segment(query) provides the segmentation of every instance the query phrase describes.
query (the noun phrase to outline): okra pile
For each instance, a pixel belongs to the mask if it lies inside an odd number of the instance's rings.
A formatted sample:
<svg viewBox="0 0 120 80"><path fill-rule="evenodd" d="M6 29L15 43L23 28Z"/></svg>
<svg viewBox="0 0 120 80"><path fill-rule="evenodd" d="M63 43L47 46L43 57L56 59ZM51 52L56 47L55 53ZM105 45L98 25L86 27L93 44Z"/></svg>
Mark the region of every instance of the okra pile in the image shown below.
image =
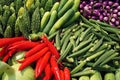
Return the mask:
<svg viewBox="0 0 120 80"><path fill-rule="evenodd" d="M0 80L40 80L120 80L120 36L119 21L120 16L119 11L120 6L118 0L112 1L113 0L108 1L98 0L90 0L86 1L82 0L0 0ZM105 5L100 5L103 3Z"/></svg>

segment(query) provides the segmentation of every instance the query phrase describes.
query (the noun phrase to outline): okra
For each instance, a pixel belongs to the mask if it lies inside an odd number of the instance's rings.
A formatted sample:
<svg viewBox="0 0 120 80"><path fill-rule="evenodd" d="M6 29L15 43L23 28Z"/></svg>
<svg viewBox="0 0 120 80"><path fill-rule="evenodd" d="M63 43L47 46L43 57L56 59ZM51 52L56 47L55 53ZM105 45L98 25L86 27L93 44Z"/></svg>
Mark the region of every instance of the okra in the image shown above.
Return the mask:
<svg viewBox="0 0 120 80"><path fill-rule="evenodd" d="M83 68L83 66L88 62L84 61L82 61L78 64L80 65L78 65L74 68L72 69L71 74L72 76L74 74Z"/></svg>
<svg viewBox="0 0 120 80"><path fill-rule="evenodd" d="M86 36L87 35L90 33L92 28L91 27L89 28L83 32L81 34L80 41L82 41Z"/></svg>
<svg viewBox="0 0 120 80"><path fill-rule="evenodd" d="M58 31L57 31L52 34L48 36L48 38L49 40L56 36L56 35Z"/></svg>
<svg viewBox="0 0 120 80"><path fill-rule="evenodd" d="M86 61L90 61L101 55L105 52L105 50L101 50L103 51L100 51L86 58Z"/></svg>
<svg viewBox="0 0 120 80"><path fill-rule="evenodd" d="M75 41L73 37L70 37L70 42L73 46L74 49L76 46Z"/></svg>
<svg viewBox="0 0 120 80"><path fill-rule="evenodd" d="M100 65L102 65L110 61L110 60L118 55L119 55L119 53L115 53L113 54L104 60Z"/></svg>
<svg viewBox="0 0 120 80"><path fill-rule="evenodd" d="M81 71L71 75L71 77L77 77L82 76L86 76L94 74L96 71L94 70L87 70L85 71Z"/></svg>
<svg viewBox="0 0 120 80"><path fill-rule="evenodd" d="M103 36L92 48L91 47L89 51L94 51L100 47L102 45L103 41Z"/></svg>
<svg viewBox="0 0 120 80"><path fill-rule="evenodd" d="M65 50L60 57L57 62L59 62L63 60L69 52L71 50L72 46L72 45L73 44L69 43Z"/></svg>
<svg viewBox="0 0 120 80"><path fill-rule="evenodd" d="M112 49L108 51L107 51L101 56L97 59L97 61L93 64L93 68L94 67L98 65L102 62L107 58L111 56L111 55L116 51Z"/></svg>
<svg viewBox="0 0 120 80"><path fill-rule="evenodd" d="M88 51L93 45L92 43L87 46L81 49L80 50L73 53L67 56L69 57L73 57L78 56Z"/></svg>
<svg viewBox="0 0 120 80"><path fill-rule="evenodd" d="M93 23L97 23L102 26L105 27L113 27L108 24L100 21L98 21L93 19L89 19L89 21Z"/></svg>
<svg viewBox="0 0 120 80"><path fill-rule="evenodd" d="M69 42L71 34L68 34L68 35L65 39L63 43L63 45L61 45L60 55L61 54L62 55L66 48Z"/></svg>
<svg viewBox="0 0 120 80"><path fill-rule="evenodd" d="M92 39L88 39L88 40L80 42L79 45L74 48L72 52L75 52L82 48L91 42Z"/></svg>
<svg viewBox="0 0 120 80"><path fill-rule="evenodd" d="M56 46L57 50L60 50L60 44L61 46L60 39L60 31L58 31L56 37L55 38Z"/></svg>

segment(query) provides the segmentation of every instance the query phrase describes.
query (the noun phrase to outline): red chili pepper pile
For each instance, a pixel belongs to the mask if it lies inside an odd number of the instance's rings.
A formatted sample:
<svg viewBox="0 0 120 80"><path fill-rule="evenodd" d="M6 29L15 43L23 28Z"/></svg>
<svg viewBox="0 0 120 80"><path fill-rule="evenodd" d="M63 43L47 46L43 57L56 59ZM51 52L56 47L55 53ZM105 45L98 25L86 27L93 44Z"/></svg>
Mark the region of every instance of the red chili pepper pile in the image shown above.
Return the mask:
<svg viewBox="0 0 120 80"><path fill-rule="evenodd" d="M53 42L49 41L47 37L46 36L42 36L44 37L41 37L40 41L34 42L31 41L26 39L23 37L8 38L4 38L0 39L0 46L2 49L0 52L0 57L3 57L2 60L3 61L5 62L17 52L20 51L26 51L25 54L24 60L20 61L17 61L21 63L21 67L20 65L19 70L22 70L28 66L29 66L33 63L35 62L36 63L35 66L35 76L36 78L41 77L42 79L43 80L50 80L52 78L54 80L70 80L70 71L67 67L63 67L62 63L57 63L58 58L59 60L60 55L56 48L53 44Z"/></svg>

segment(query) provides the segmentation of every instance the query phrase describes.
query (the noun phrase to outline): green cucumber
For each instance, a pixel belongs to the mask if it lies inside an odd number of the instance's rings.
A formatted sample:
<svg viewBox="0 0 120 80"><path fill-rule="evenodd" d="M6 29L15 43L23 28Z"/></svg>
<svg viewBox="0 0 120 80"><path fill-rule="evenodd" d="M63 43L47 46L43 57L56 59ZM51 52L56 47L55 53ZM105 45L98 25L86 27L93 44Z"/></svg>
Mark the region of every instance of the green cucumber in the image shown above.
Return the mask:
<svg viewBox="0 0 120 80"><path fill-rule="evenodd" d="M80 12L79 11L75 12L75 13L71 19L66 23L65 24L64 26L66 27L73 23L80 18Z"/></svg>
<svg viewBox="0 0 120 80"><path fill-rule="evenodd" d="M59 2L55 2L50 11L51 12L55 10L58 12L58 8L60 4Z"/></svg>
<svg viewBox="0 0 120 80"><path fill-rule="evenodd" d="M73 4L72 8L74 11L78 11L80 2L82 0L74 0L74 6Z"/></svg>
<svg viewBox="0 0 120 80"><path fill-rule="evenodd" d="M50 34L54 33L55 31L59 29L69 20L72 15L74 15L74 11L75 10L71 9L67 11L62 17L58 19L56 23L54 24L49 33Z"/></svg>
<svg viewBox="0 0 120 80"><path fill-rule="evenodd" d="M61 10L68 0L60 0L60 4L58 10L58 11Z"/></svg>
<svg viewBox="0 0 120 80"><path fill-rule="evenodd" d="M57 18L57 11L55 10L52 12L51 13L50 18L48 22L43 30L44 33L48 34L50 30L54 24Z"/></svg>
<svg viewBox="0 0 120 80"><path fill-rule="evenodd" d="M48 10L47 12L45 12L41 20L41 21L40 25L41 23L40 27L40 31L44 31L43 30L47 24L49 20L51 14Z"/></svg>
<svg viewBox="0 0 120 80"><path fill-rule="evenodd" d="M58 11L58 17L60 18L62 16L73 6L74 2L73 0L68 0L64 6L63 7L63 8Z"/></svg>
<svg viewBox="0 0 120 80"><path fill-rule="evenodd" d="M53 4L53 0L47 0L46 4L45 5L45 9L44 7L45 11L50 11L50 9L51 9Z"/></svg>

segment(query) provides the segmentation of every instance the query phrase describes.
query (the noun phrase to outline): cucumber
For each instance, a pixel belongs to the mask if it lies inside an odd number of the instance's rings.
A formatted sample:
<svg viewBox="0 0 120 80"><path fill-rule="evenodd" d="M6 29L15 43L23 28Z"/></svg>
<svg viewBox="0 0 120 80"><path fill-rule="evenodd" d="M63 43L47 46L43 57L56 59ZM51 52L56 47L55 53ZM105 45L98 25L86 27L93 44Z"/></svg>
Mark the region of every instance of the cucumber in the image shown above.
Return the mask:
<svg viewBox="0 0 120 80"><path fill-rule="evenodd" d="M41 20L41 21L40 25L41 23L40 30L40 31L44 31L43 30L47 24L49 20L51 14L48 10L47 12L45 12Z"/></svg>
<svg viewBox="0 0 120 80"><path fill-rule="evenodd" d="M115 78L116 80L120 80L120 68L118 68L115 72Z"/></svg>
<svg viewBox="0 0 120 80"><path fill-rule="evenodd" d="M57 11L55 10L51 13L50 18L47 24L43 30L44 33L48 34L50 30L54 24L57 18Z"/></svg>
<svg viewBox="0 0 120 80"><path fill-rule="evenodd" d="M76 11L79 9L79 5L81 0L74 0L74 5L72 7L73 10Z"/></svg>
<svg viewBox="0 0 120 80"><path fill-rule="evenodd" d="M36 33L39 32L40 28L40 18L39 7L37 7L34 12L33 12L31 25L32 33Z"/></svg>
<svg viewBox="0 0 120 80"><path fill-rule="evenodd" d="M89 77L90 76L81 76L80 75L79 80L90 80Z"/></svg>
<svg viewBox="0 0 120 80"><path fill-rule="evenodd" d="M49 33L50 34L54 33L54 32L62 27L70 18L70 16L71 18L73 14L74 16L74 11L75 10L71 9L69 10L59 19L57 21L53 26Z"/></svg>
<svg viewBox="0 0 120 80"><path fill-rule="evenodd" d="M66 23L65 24L64 26L66 27L78 20L80 17L80 12L79 11L75 12L75 13L71 19Z"/></svg>
<svg viewBox="0 0 120 80"><path fill-rule="evenodd" d="M111 72L107 73L105 73L104 78L104 80L117 80L115 78L115 74Z"/></svg>
<svg viewBox="0 0 120 80"><path fill-rule="evenodd" d="M91 76L90 79L91 80L102 80L102 77L100 72L97 72Z"/></svg>
<svg viewBox="0 0 120 80"><path fill-rule="evenodd" d="M72 0L68 0L65 5L64 5L62 9L58 10L58 16L59 18L65 14L72 6L74 3L74 1Z"/></svg>
<svg viewBox="0 0 120 80"><path fill-rule="evenodd" d="M51 12L55 10L58 12L58 8L60 3L59 2L55 2L50 11Z"/></svg>
<svg viewBox="0 0 120 80"><path fill-rule="evenodd" d="M51 9L53 4L53 0L47 0L46 4L45 5L45 11L50 11L50 9Z"/></svg>
<svg viewBox="0 0 120 80"><path fill-rule="evenodd" d="M58 10L58 11L61 10L68 0L60 0L60 4Z"/></svg>

